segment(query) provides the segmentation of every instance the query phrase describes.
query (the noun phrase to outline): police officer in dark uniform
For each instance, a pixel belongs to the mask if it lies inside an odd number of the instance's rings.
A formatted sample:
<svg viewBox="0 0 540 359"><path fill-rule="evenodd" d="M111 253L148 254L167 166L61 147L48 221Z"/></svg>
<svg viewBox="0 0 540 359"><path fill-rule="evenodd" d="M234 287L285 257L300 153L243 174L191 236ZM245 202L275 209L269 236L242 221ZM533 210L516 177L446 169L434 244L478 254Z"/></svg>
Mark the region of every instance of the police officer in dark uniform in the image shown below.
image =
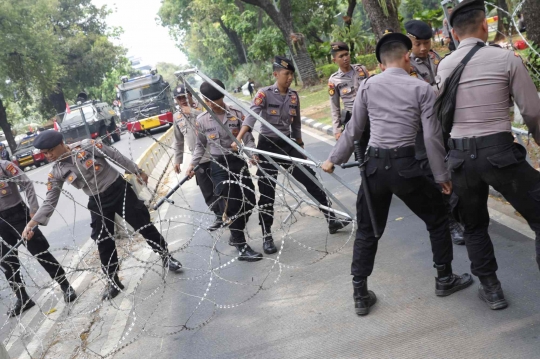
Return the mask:
<svg viewBox="0 0 540 359"><path fill-rule="evenodd" d="M146 183L149 177L134 163L115 149L94 140L83 140L79 146L72 149L64 144L61 133L54 131L46 131L35 137L34 147L41 150L49 162L55 162L48 177L46 200L26 226L23 235L30 240L34 234L32 228L37 225L46 225L53 213L60 197L64 181L83 191L89 196L88 208L91 214L91 237L97 242L102 268L109 280L102 299L111 299L119 295L119 290L124 288L118 277L119 262L115 242L113 237L115 228L115 213L123 216L127 222L144 237L153 250L161 256L164 267L172 271L179 271L183 265L169 254L166 241L151 221L150 214L143 201L139 200L132 187L107 160L112 160Z"/></svg>
<svg viewBox="0 0 540 359"><path fill-rule="evenodd" d="M440 57L436 52L431 49L431 27L427 24L418 20L410 20L405 25L405 29L409 38L411 39L413 47L410 56L411 62L411 76L416 77L430 84L435 91L438 91L437 76L437 68L440 61ZM460 218L455 219L450 204L451 196L443 195L446 204L448 215L450 232L453 243L459 245L464 245L465 243L463 236L463 226L458 222ZM429 164L426 151L422 126L420 126L416 141L416 158L421 162L421 166L425 171L427 176L431 179L433 178Z"/></svg>
<svg viewBox="0 0 540 359"><path fill-rule="evenodd" d="M540 173L526 162L526 149L513 140L509 110L512 99L518 107L535 141L540 144L540 100L532 80L519 55L511 51L492 46L484 46L489 36L484 0L464 0L454 10L449 20L454 37L460 42L456 50L441 61L438 70L443 86L439 99L445 99L440 108L447 108L448 103L455 103L453 115L441 117L444 126L448 124L450 133L448 166L451 171L454 191L460 199L457 206L463 218L465 229L465 242L471 263L472 273L480 278L479 295L491 309L502 309L508 305L496 274L498 267L488 229L490 219L487 206L489 186L501 193L527 221L536 235L536 259L540 267ZM463 69L460 64L469 53L473 55ZM463 72L455 71L458 66ZM452 89L457 91L454 98Z"/></svg>
<svg viewBox="0 0 540 359"><path fill-rule="evenodd" d="M29 220L37 211L39 207L33 184L22 170L10 161L0 160L0 235L1 239L0 258L6 255L9 251L21 238L21 234ZM65 275L65 271L53 255L48 250L50 245L40 230L36 228L33 240L25 243L28 250L48 273L52 279L58 282L64 294L64 301L73 302L77 297L75 291L70 285ZM17 249L14 249L6 259L0 263L9 284L16 295L17 300L15 304L8 312L8 317L16 316L29 309L35 305L26 292L22 279ZM30 209L24 202L19 191L17 183L25 190Z"/></svg>
<svg viewBox="0 0 540 359"><path fill-rule="evenodd" d="M365 195L366 184L370 191L376 223L382 235L385 227L393 194L397 196L418 216L425 222L430 235L434 263L437 270L435 293L439 296L447 296L470 285L473 279L468 273L459 276L452 273L453 248L448 229L448 220L440 191L430 184L415 157L415 139L421 121L424 128L424 137L428 155L435 181L441 185L443 192L449 194L453 188L444 163L445 152L439 123L433 115L435 93L429 85L410 76L410 59L407 52L412 48L411 40L401 33L388 33L379 40L376 47L376 55L384 72L363 81L360 86L354 104L352 117L322 168L327 172L333 172L334 163L340 164L346 162L353 151L353 140L361 138L366 122L371 121L371 133L367 153L368 160L366 165L367 181L361 184L357 201L357 214L358 228L354 245L352 269L355 307L357 315L366 315L376 301L376 295L367 288L367 278L372 273L378 242L371 222Z"/></svg>
<svg viewBox="0 0 540 359"><path fill-rule="evenodd" d="M174 98L181 110L174 114L174 133L175 143L174 141L175 162L174 169L176 173L180 173L180 167L183 162L184 152L184 144L187 140L188 147L192 155L195 149L197 133L196 120L201 111L193 107L190 103L189 99L191 94L186 96L186 86L180 85L174 91ZM222 226L222 213L218 202L219 198L214 193L214 188L210 173L211 157L207 151L199 162L199 168L195 173L196 180L207 205L215 214L216 218L213 224L206 229L209 231L214 231L218 229Z"/></svg>
<svg viewBox="0 0 540 359"><path fill-rule="evenodd" d="M275 81L274 85L262 88L257 92L250 108L262 117L285 135L295 140L298 145L303 147L301 128L300 103L298 93L290 88L295 70L291 60L276 55L273 65ZM273 240L271 229L274 220L275 182L264 177L265 175L261 168L267 173L277 179L277 171L273 164L262 162L258 171L260 197L258 202L260 222L264 240L263 247L265 253L270 254L278 252ZM303 155L269 129L263 125L260 131L257 148L266 151L303 159ZM322 205L329 206L329 202L324 191L306 175L303 171L298 168L299 164L295 164L291 173L294 178L304 186L308 192ZM350 223L336 219L333 213L321 209L327 219L330 235L335 233ZM237 138L240 139L254 128L256 121L254 116L247 116ZM279 163L286 169L293 165L290 161L280 159ZM306 168L314 177L316 173L310 168Z"/></svg>
<svg viewBox="0 0 540 359"><path fill-rule="evenodd" d="M255 189L246 162L237 152L237 147L233 146L234 142L230 135L237 136L242 125L243 115L241 111L225 104L223 94L206 81L200 87L200 92L205 98L207 104L228 130L223 129L207 111L198 116L197 123L198 134L196 144L191 163L187 170L188 174L194 175L193 168L199 164L207 150L213 159L210 165L211 175L214 186L214 193L222 199L219 203L231 233L229 244L237 248L239 253L238 260L242 261L253 262L261 260L263 255L255 251L247 244L244 231L245 227L255 203ZM250 146L254 146L254 140L251 133L246 133L241 139ZM212 80L224 89L224 85L219 79Z"/></svg>

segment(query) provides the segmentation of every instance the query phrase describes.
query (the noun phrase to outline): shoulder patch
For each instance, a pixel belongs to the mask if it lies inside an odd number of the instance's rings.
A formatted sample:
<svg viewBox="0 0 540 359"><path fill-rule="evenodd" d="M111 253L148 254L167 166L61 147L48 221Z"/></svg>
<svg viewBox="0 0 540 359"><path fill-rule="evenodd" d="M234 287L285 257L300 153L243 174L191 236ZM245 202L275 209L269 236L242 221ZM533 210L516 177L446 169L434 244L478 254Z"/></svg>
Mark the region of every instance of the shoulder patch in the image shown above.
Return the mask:
<svg viewBox="0 0 540 359"><path fill-rule="evenodd" d="M9 163L6 167L7 172L8 171L14 176L18 174L18 170L17 169L13 163Z"/></svg>
<svg viewBox="0 0 540 359"><path fill-rule="evenodd" d="M415 71L411 71L410 74L411 78L412 77L418 78L418 76L416 72Z"/></svg>
<svg viewBox="0 0 540 359"><path fill-rule="evenodd" d="M335 94L335 85L333 83L329 82L328 85L329 89L328 90L329 95L332 96Z"/></svg>
<svg viewBox="0 0 540 359"><path fill-rule="evenodd" d="M52 190L53 186L54 185L50 182L47 182L47 191L48 191Z"/></svg>
<svg viewBox="0 0 540 359"><path fill-rule="evenodd" d="M52 172L49 172L48 174L48 178L52 178L51 179L55 177L53 176Z"/></svg>

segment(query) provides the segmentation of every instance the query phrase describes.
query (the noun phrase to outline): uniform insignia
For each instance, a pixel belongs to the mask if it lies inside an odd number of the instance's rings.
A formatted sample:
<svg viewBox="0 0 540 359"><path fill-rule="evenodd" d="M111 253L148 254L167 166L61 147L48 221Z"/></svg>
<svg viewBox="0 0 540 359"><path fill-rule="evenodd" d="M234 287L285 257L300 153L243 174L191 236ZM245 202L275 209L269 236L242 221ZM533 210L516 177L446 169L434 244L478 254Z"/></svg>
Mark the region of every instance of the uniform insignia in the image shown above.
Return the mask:
<svg viewBox="0 0 540 359"><path fill-rule="evenodd" d="M297 103L297 96L293 94L292 96L291 94L291 104L296 105Z"/></svg>
<svg viewBox="0 0 540 359"><path fill-rule="evenodd" d="M93 161L92 159L88 159L85 163L85 165L87 169L91 167L93 165Z"/></svg>
<svg viewBox="0 0 540 359"><path fill-rule="evenodd" d="M232 134L235 136L237 136L239 132L239 129L236 128L232 130Z"/></svg>
<svg viewBox="0 0 540 359"><path fill-rule="evenodd" d="M258 98L255 98L254 102L256 106L260 106L262 102L262 98L256 97Z"/></svg>
<svg viewBox="0 0 540 359"><path fill-rule="evenodd" d="M85 153L84 151L80 151L77 155L78 158L81 159L84 157L85 157Z"/></svg>
<svg viewBox="0 0 540 359"><path fill-rule="evenodd" d="M100 170L100 166L99 165L95 165L94 167L96 171L99 171Z"/></svg>
<svg viewBox="0 0 540 359"><path fill-rule="evenodd" d="M410 74L411 77L415 77L418 78L418 76L416 72L415 71L411 71Z"/></svg>
<svg viewBox="0 0 540 359"><path fill-rule="evenodd" d="M346 93L350 92L349 89L345 88L342 90L343 95L344 94L348 94Z"/></svg>
<svg viewBox="0 0 540 359"><path fill-rule="evenodd" d="M332 46L332 50L337 51L335 50L339 50L339 45L335 44L333 45Z"/></svg>
<svg viewBox="0 0 540 359"><path fill-rule="evenodd" d="M47 182L47 189L48 191L52 190L53 186L54 185L50 182Z"/></svg>
<svg viewBox="0 0 540 359"><path fill-rule="evenodd" d="M436 59L434 59L434 64L437 65L439 64L440 60Z"/></svg>
<svg viewBox="0 0 540 359"><path fill-rule="evenodd" d="M358 71L358 75L361 77L366 77L366 75L363 69L361 68L359 68Z"/></svg>
<svg viewBox="0 0 540 359"><path fill-rule="evenodd" d="M229 121L237 121L238 120L236 116L235 118L234 116L230 118Z"/></svg>
<svg viewBox="0 0 540 359"><path fill-rule="evenodd" d="M282 60L281 61L281 66L285 67L283 68L288 68L288 63L286 61Z"/></svg>
<svg viewBox="0 0 540 359"><path fill-rule="evenodd" d="M296 116L297 112L296 114L296 109L290 109L290 115L295 116Z"/></svg>
<svg viewBox="0 0 540 359"><path fill-rule="evenodd" d="M90 144L94 145L95 144L95 140L90 140Z"/></svg>
<svg viewBox="0 0 540 359"><path fill-rule="evenodd" d="M6 185L6 183L4 182L0 182L0 188L4 188Z"/></svg>
<svg viewBox="0 0 540 359"><path fill-rule="evenodd" d="M279 114L278 113L277 110L273 109L271 111L270 109L270 114L275 115Z"/></svg>
<svg viewBox="0 0 540 359"><path fill-rule="evenodd" d="M5 190L3 190L0 192L4 195L7 194L7 190L3 189Z"/></svg>
<svg viewBox="0 0 540 359"><path fill-rule="evenodd" d="M263 98L265 97L265 93L261 91L258 91L255 97L258 98L264 99Z"/></svg>
<svg viewBox="0 0 540 359"><path fill-rule="evenodd" d="M53 174L51 173L49 173L48 176L48 178L53 178Z"/></svg>
<svg viewBox="0 0 540 359"><path fill-rule="evenodd" d="M6 166L6 170L10 172L12 175L16 175L18 172L18 171L15 166L11 163Z"/></svg>
<svg viewBox="0 0 540 359"><path fill-rule="evenodd" d="M99 142L99 143L96 144L96 147L100 149L102 149L103 145L103 144Z"/></svg>
<svg viewBox="0 0 540 359"><path fill-rule="evenodd" d="M68 180L71 182L73 182L74 178L72 175L68 177Z"/></svg>
<svg viewBox="0 0 540 359"><path fill-rule="evenodd" d="M217 137L216 134L211 134L207 136L209 137L208 138L212 140L213 140Z"/></svg>
<svg viewBox="0 0 540 359"><path fill-rule="evenodd" d="M335 86L334 84L329 82L328 85L329 89L328 91L330 96L333 96L335 93Z"/></svg>
<svg viewBox="0 0 540 359"><path fill-rule="evenodd" d="M242 115L241 120L244 121L245 117L245 115Z"/></svg>

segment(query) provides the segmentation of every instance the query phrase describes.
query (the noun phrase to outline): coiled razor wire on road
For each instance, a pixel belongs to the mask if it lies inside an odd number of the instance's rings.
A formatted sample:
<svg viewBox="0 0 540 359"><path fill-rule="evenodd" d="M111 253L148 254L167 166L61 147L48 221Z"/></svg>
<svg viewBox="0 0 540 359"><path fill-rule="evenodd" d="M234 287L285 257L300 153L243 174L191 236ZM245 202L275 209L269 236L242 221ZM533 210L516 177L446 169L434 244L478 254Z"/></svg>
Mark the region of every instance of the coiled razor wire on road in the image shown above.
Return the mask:
<svg viewBox="0 0 540 359"><path fill-rule="evenodd" d="M213 221L214 215L209 208L197 209L188 197L197 197L197 202L203 202L199 190L187 193L182 187L177 192L167 211L158 211L154 222L169 244L177 248L169 252L184 264L184 271L180 274L170 273L162 267L160 257L153 254L144 256L142 249L149 248L138 233L146 227L130 229L125 220L125 193L122 221L115 234L109 233L103 240L114 238L117 247L121 278L137 272L134 283L130 282L121 295L110 301L101 301L101 292L108 280L95 253L97 249L94 243L80 247L75 244L75 227L78 213L88 210L85 203L78 202L71 193L72 187L62 189L62 194L73 202L72 220L68 219L63 209L57 209L53 215L61 217L65 227L63 248L49 249L62 264L71 283L81 278L77 289L78 299L73 303L68 304L60 316L52 317L55 308L62 306L63 299L55 283L39 267L38 261L24 250L18 252L25 285L37 307L16 318L5 318L0 325L0 332L5 333L4 343L10 347L18 345L24 349L20 357L46 358L62 340L72 339L70 357L89 358L109 358L144 336L158 338L180 335L184 331L198 330L207 325L222 311L239 307L279 284L285 270L301 271L344 249L351 240L356 228L355 222L330 240L328 234L319 233L319 238L300 239L294 230L300 225L304 228L314 228L318 225L326 225L324 217L312 210L318 208L290 176L294 167L303 168L295 163L286 170L280 167L280 158L274 159L261 155L257 165L265 178L272 180L272 175L278 173L274 209L275 222L272 232L278 243L278 252L256 263L238 263L238 252L228 245L229 230L225 227L210 233L205 228ZM239 143L240 153L222 147L222 154L237 156L246 162L241 175L235 174L212 158L213 162L229 172L229 183L241 186L243 191L253 191L240 182L244 176L256 183L260 177L251 173L247 160L250 155ZM184 308L180 325L166 325L155 321L162 309L160 305L172 294ZM102 351L103 342L107 335L107 326L117 314L127 317L123 331L106 352ZM12 305L15 297L3 275L0 284L0 301L5 308ZM260 248L263 238L246 229L246 242ZM302 262L284 259L285 254L295 254L297 250L305 251L309 260ZM166 150L164 156L171 162L173 148L157 139L151 132L145 133ZM530 47L528 42L519 31L515 17L525 1L521 1L511 15L513 28ZM258 214L268 210L253 204L250 223L258 220ZM52 325L47 337L38 337L39 329L46 324ZM128 157L133 161L132 140L129 135ZM271 171L261 168L259 164L273 164L278 166ZM18 183L23 182L18 176L4 181ZM108 161L122 168L119 164L100 151ZM160 191L168 191L173 185L163 184ZM228 220L233 220L247 213L237 213ZM33 181L35 186L46 186L45 182ZM319 172L316 179L324 185L324 181ZM218 292L215 287L224 287L230 290ZM100 320L100 315L107 316L107 321ZM290 220L282 221L283 216L290 216ZM207 107L196 93L200 104ZM181 80L190 88L183 75ZM181 239L175 240L180 229ZM71 263L61 258L71 258ZM58 240L48 236L49 241ZM42 227L46 237L47 229ZM238 270L231 274L230 269Z"/></svg>

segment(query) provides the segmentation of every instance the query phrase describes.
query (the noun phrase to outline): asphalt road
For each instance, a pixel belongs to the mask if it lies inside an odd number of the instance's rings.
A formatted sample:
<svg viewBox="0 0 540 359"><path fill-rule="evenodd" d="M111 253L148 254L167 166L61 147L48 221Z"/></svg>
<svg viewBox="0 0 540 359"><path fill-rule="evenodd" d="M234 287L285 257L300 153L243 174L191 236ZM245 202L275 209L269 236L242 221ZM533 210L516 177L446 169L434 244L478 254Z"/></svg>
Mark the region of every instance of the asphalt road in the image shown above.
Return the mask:
<svg viewBox="0 0 540 359"><path fill-rule="evenodd" d="M227 243L228 231L211 234L198 227L212 222L212 214L200 214L206 210L202 197L194 182L189 182L174 196L175 206L169 207L166 217L174 220L161 230L185 268L182 274L168 274L164 284L157 273L147 272L134 299L134 312L124 327L124 343L135 340L113 357L120 359L144 357L204 359L209 358L466 358L537 358L540 351L540 300L540 278L534 258L534 241L493 221L491 231L500 267L499 274L511 306L503 311L491 311L477 296L478 281L466 290L444 298L434 296L434 271L428 234L423 223L397 198L393 199L386 231L380 242L374 273L370 278L370 289L374 290L379 300L368 317L357 317L354 312L350 271L353 232L351 226L331 236L327 234L325 221L316 210L303 206L293 225L280 226L276 219L273 230L278 248L284 243L281 254L265 255L264 260L254 263L231 261L235 252ZM354 211L355 196L327 175L322 173L323 185ZM325 159L332 145L305 133L306 148L319 160ZM469 263L464 246L455 246L453 267L456 273L469 272ZM262 240L256 216L252 216L248 223L247 232L253 248L262 252ZM338 173L353 186L359 186L359 175L356 169L345 170L337 169ZM98 340L88 346L99 352L102 342ZM283 205L277 216L282 219L288 214ZM295 203L289 197L285 197L291 206ZM188 249L180 249L188 243Z"/></svg>

